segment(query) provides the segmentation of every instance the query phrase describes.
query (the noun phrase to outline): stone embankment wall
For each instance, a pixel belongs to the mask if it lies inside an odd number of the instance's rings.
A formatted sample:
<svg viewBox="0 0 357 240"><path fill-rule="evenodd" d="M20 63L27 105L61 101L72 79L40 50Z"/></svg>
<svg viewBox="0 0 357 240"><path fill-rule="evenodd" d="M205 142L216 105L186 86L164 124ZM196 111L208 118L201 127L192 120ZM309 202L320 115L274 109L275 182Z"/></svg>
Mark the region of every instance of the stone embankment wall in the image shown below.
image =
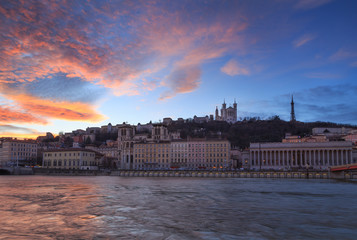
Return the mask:
<svg viewBox="0 0 357 240"><path fill-rule="evenodd" d="M345 172L331 173L326 171L324 172L273 172L247 172L225 171L221 172L213 171L191 171L171 170L167 171L161 170L154 171L122 170L80 170L58 169L36 168L13 168L9 169L11 174L18 175L44 175L67 176L110 176L133 177L187 177L210 178L284 178L307 179L357 179L357 171L353 172Z"/></svg>
<svg viewBox="0 0 357 240"><path fill-rule="evenodd" d="M329 179L330 177L329 172L309 172L308 174L304 172L232 172L228 171L222 172L197 171L112 171L110 175L114 176L129 177L192 177L215 178L300 178L323 179Z"/></svg>

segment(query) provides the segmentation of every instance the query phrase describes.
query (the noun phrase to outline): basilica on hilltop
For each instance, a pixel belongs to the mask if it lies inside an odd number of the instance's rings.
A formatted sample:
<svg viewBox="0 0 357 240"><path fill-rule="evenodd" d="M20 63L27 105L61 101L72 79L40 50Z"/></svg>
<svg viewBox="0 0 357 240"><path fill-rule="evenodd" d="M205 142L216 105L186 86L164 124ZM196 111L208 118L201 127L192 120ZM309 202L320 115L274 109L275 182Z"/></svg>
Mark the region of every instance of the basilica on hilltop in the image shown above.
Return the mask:
<svg viewBox="0 0 357 240"><path fill-rule="evenodd" d="M217 106L216 108L215 115L215 120L220 121L225 121L229 123L233 123L237 122L237 105L236 100L234 100L233 107L231 106L227 108L225 101L224 99L224 103L222 105L221 111L221 115L219 115L219 111Z"/></svg>

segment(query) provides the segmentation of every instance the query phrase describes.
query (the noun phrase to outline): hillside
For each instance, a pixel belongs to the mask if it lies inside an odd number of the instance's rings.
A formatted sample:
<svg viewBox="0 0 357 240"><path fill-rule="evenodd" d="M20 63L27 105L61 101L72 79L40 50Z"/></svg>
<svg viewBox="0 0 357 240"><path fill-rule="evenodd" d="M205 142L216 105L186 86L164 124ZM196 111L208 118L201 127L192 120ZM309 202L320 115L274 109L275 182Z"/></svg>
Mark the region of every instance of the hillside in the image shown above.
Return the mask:
<svg viewBox="0 0 357 240"><path fill-rule="evenodd" d="M184 122L174 122L168 127L170 132L175 131L181 131L181 138L194 137L205 137L210 138L222 136L223 138L227 138L233 144L231 145L243 149L249 146L250 142L281 142L287 132L293 134L291 135L307 136L312 134L312 129L316 127L341 127L356 128L356 126L326 122L312 122L308 123L300 122L296 122L292 123L281 120L277 115L267 120L261 120L258 118L253 118L245 119L234 124L230 124L226 122L214 121L206 123Z"/></svg>

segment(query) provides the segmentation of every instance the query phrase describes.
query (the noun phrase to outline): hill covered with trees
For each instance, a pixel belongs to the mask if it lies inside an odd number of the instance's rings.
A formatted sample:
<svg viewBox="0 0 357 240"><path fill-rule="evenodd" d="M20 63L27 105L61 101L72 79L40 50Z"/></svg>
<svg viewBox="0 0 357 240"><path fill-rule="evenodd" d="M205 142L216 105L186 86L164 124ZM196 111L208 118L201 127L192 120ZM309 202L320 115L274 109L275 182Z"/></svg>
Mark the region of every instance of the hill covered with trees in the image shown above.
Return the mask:
<svg viewBox="0 0 357 240"><path fill-rule="evenodd" d="M281 120L278 116L274 116L266 120L261 120L258 118L245 118L244 120L231 124L221 121L212 121L205 123L196 123L192 121L180 122L174 122L168 126L170 132L180 131L181 137L184 139L188 137L197 138L201 137L214 138L221 137L226 138L235 146L241 149L247 148L251 142L281 142L287 132L293 135L297 135L302 137L312 135L312 129L318 127L334 128L341 127L356 128L356 126L326 122L311 122L307 123L301 122L289 122Z"/></svg>

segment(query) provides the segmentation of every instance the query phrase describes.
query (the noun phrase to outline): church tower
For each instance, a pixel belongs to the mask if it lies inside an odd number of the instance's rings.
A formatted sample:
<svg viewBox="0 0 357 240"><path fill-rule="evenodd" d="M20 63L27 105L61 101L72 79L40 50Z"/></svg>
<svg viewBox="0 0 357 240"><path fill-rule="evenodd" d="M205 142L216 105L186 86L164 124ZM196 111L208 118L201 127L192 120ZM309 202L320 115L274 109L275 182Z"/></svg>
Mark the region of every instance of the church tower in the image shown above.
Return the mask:
<svg viewBox="0 0 357 240"><path fill-rule="evenodd" d="M222 104L221 113L221 119L225 121L227 117L226 109L226 105L225 100L224 98L224 103Z"/></svg>
<svg viewBox="0 0 357 240"><path fill-rule="evenodd" d="M293 97L292 95L291 106L291 113L290 120L291 122L295 122L296 121L294 109L294 104Z"/></svg>
<svg viewBox="0 0 357 240"><path fill-rule="evenodd" d="M233 117L234 115L234 122L238 121L237 120L237 106L236 99L234 99L234 105L233 103L234 113Z"/></svg>
<svg viewBox="0 0 357 240"><path fill-rule="evenodd" d="M215 120L220 120L219 115L218 107L216 105L215 116Z"/></svg>

